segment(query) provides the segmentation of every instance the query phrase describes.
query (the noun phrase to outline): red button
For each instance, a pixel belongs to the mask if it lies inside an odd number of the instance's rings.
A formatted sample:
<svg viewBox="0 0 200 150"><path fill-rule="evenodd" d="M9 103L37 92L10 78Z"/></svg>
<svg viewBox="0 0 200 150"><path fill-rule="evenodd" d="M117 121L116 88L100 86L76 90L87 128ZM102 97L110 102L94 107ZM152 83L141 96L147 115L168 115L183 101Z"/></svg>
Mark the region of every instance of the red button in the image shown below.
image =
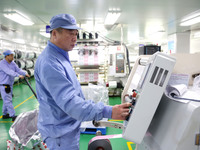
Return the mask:
<svg viewBox="0 0 200 150"><path fill-rule="evenodd" d="M134 91L132 95L132 97L136 97L137 95L138 94Z"/></svg>

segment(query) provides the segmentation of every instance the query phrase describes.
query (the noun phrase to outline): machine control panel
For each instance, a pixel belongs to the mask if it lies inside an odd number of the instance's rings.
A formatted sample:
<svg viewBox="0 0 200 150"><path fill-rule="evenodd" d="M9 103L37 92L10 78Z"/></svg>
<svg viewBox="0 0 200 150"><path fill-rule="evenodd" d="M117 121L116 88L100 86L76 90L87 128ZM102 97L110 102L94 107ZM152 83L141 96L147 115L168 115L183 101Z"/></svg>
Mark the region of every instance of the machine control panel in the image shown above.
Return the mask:
<svg viewBox="0 0 200 150"><path fill-rule="evenodd" d="M162 96L170 77L172 71L176 61L176 59L165 54L158 52L153 55L153 56L149 58L147 65L145 67L137 87L136 89L138 93L128 97L125 96L125 102L126 100L131 99L128 101L132 103L132 107L130 110L130 114L128 118L124 122L123 138L127 140L132 141L135 143L140 144L142 141L154 115Z"/></svg>
<svg viewBox="0 0 200 150"><path fill-rule="evenodd" d="M125 60L124 53L116 53L116 73L124 73L125 71L125 64L124 66Z"/></svg>

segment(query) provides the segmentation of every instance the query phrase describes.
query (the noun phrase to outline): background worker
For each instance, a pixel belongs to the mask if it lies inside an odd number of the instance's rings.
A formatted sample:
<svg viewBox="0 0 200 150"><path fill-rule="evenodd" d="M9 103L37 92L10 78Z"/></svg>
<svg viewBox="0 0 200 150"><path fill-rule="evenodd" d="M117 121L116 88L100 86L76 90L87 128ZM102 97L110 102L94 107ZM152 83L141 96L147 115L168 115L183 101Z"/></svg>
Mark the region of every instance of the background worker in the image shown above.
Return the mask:
<svg viewBox="0 0 200 150"><path fill-rule="evenodd" d="M76 43L77 39L78 29L80 29L76 24L76 20L72 15L66 14L60 14L53 17L50 21L51 34L50 41L49 40L46 47L43 51L38 58L35 67L35 71L36 89L39 105L38 125L38 129L42 136L43 141L47 144L47 147L51 150L79 150L80 126L82 121L100 120L103 118L109 118L125 120L125 119L128 114L131 104L129 103L118 105L113 106L113 107L105 105L101 102L96 104L91 100L85 100L80 84L77 79L77 77L70 62L68 52L72 50Z"/></svg>
<svg viewBox="0 0 200 150"><path fill-rule="evenodd" d="M12 121L14 121L16 117L14 108L12 104L12 98L14 79L16 77L18 77L22 79L24 78L24 76L30 77L26 72L19 68L13 60L14 58L14 52L10 50L6 50L2 53L5 57L5 59L1 60L0 63L0 90L3 101L3 110L2 108L3 115L2 119L12 118Z"/></svg>

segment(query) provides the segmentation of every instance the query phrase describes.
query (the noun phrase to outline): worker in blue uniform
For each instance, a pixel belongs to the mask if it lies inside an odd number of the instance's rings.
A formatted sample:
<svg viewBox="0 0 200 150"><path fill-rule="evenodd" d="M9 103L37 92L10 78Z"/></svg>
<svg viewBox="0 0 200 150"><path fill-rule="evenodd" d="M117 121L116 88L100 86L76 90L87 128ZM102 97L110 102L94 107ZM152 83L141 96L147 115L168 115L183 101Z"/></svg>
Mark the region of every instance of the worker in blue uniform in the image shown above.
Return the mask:
<svg viewBox="0 0 200 150"><path fill-rule="evenodd" d="M22 79L24 78L24 76L30 77L26 72L19 68L13 60L14 58L14 52L10 50L6 50L2 53L5 57L5 59L1 60L0 63L0 90L3 101L3 110L2 108L3 115L2 119L12 118L12 121L14 121L16 117L14 108L12 104L12 98L14 79L16 77L18 77Z"/></svg>
<svg viewBox="0 0 200 150"><path fill-rule="evenodd" d="M78 29L80 29L76 24L76 20L72 15L68 14L60 14L53 17L50 21L50 41L48 41L47 45L36 61L35 70L36 90L38 98L39 106L38 125L38 129L41 134L43 140L47 145L50 150L79 150L80 126L82 121L100 120L103 118L107 118L120 119L124 120L128 114L129 108L131 104L127 103L127 104L116 105L112 107L105 105L101 102L96 104L91 100L85 100L84 96L82 92L80 84L77 79L77 77L70 62L68 52L72 50L76 43L77 39Z"/></svg>

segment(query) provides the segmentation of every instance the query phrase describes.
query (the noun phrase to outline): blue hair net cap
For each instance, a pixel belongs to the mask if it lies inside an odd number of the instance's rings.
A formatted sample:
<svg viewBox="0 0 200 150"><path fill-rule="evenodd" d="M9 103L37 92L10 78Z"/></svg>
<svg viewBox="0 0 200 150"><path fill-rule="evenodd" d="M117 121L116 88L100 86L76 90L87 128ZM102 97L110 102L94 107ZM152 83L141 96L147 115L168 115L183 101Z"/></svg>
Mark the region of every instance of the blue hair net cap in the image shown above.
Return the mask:
<svg viewBox="0 0 200 150"><path fill-rule="evenodd" d="M3 53L4 56L11 55L9 54L14 54L14 52L10 50L5 50Z"/></svg>
<svg viewBox="0 0 200 150"><path fill-rule="evenodd" d="M52 31L52 30L60 27L66 29L81 29L81 28L77 26L76 21L76 20L72 15L68 14L59 14L53 17L52 18L50 21L50 31Z"/></svg>

